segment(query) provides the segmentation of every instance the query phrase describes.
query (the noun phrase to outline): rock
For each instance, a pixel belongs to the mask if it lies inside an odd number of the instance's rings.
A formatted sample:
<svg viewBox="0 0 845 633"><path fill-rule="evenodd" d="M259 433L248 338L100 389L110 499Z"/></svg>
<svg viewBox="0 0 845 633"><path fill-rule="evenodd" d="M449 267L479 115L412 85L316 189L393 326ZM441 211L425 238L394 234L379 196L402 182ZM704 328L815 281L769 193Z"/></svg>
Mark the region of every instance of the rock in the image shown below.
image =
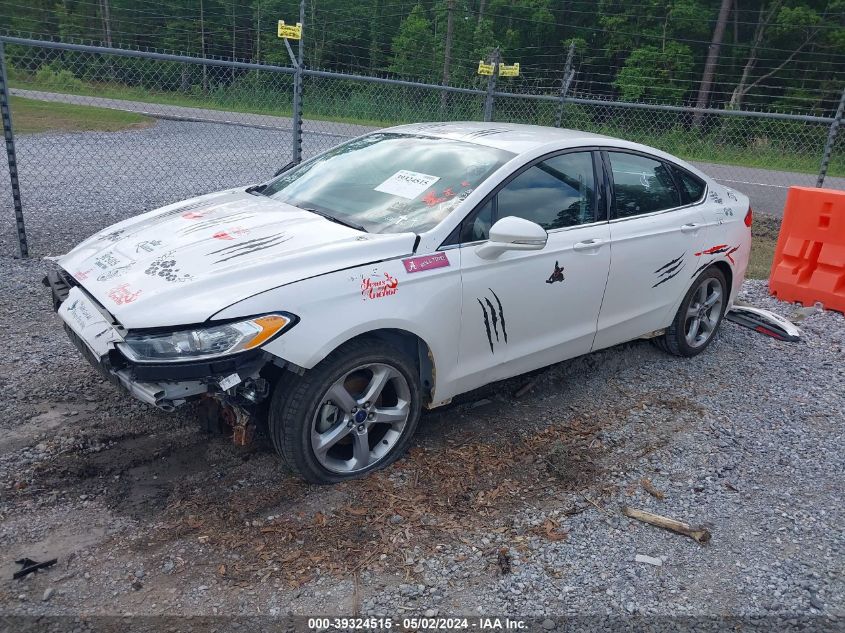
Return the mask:
<svg viewBox="0 0 845 633"><path fill-rule="evenodd" d="M547 618L543 620L542 625L543 629L548 630L552 630L556 628L556 625L554 621L548 618Z"/></svg>
<svg viewBox="0 0 845 633"><path fill-rule="evenodd" d="M42 601L48 601L54 595L55 591L56 590L52 587L48 587L44 592L42 596Z"/></svg>
<svg viewBox="0 0 845 633"><path fill-rule="evenodd" d="M403 522L405 518L398 514L395 514L391 516L390 521L393 524L399 524Z"/></svg>
<svg viewBox="0 0 845 633"><path fill-rule="evenodd" d="M661 558L658 558L640 554L635 555L635 562L646 563L655 566L662 566L663 562Z"/></svg>
<svg viewBox="0 0 845 633"><path fill-rule="evenodd" d="M424 616L427 618L433 618L437 616L438 611L435 609L428 609L424 612Z"/></svg>

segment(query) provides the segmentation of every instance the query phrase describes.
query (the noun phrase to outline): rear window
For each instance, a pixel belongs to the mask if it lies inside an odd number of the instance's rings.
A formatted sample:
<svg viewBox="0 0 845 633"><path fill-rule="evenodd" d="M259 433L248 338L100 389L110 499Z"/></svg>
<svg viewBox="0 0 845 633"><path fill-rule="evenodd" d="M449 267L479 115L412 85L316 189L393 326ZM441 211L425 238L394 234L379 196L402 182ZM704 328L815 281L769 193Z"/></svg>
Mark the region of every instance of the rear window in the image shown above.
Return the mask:
<svg viewBox="0 0 845 633"><path fill-rule="evenodd" d="M690 204L698 201L703 197L706 187L705 182L686 171L673 165L671 168L680 189L682 204Z"/></svg>
<svg viewBox="0 0 845 633"><path fill-rule="evenodd" d="M661 161L640 155L610 151L609 155L614 183L614 195L613 202L615 218L625 218L673 208L679 206L679 195L672 177L665 163Z"/></svg>
<svg viewBox="0 0 845 633"><path fill-rule="evenodd" d="M457 140L405 134L377 132L341 145L292 169L271 182L262 194L301 208L311 208L362 226L368 231L376 233L420 232L436 226L464 199L497 169L514 156L510 152Z"/></svg>

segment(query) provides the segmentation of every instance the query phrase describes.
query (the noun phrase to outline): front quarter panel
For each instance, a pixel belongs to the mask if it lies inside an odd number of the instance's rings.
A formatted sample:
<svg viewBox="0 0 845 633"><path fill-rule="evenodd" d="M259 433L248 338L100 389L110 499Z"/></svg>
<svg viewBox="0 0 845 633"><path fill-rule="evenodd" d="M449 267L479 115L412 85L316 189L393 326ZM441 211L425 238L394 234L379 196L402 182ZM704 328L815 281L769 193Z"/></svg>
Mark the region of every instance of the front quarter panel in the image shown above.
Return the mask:
<svg viewBox="0 0 845 633"><path fill-rule="evenodd" d="M264 349L275 356L310 370L343 343L361 334L382 329L398 329L414 334L428 344L435 369L433 402L437 403L454 395L449 392L456 370L461 304L459 250L437 253L437 267L421 267L422 260L429 256L410 256L343 270L307 279L262 293L235 304L215 315L214 320L241 317L281 310L296 314L300 321L292 328L266 345Z"/></svg>

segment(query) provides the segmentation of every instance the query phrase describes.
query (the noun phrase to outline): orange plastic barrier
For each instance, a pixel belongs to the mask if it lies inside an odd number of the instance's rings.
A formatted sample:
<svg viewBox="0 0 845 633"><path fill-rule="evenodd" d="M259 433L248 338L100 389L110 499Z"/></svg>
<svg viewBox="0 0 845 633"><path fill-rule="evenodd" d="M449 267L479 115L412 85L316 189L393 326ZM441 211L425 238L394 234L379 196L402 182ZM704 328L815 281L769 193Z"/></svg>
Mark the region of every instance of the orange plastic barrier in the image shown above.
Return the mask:
<svg viewBox="0 0 845 633"><path fill-rule="evenodd" d="M790 187L785 206L784 215L772 266L769 283L770 293L782 300L800 302L806 306L820 301L825 308L845 312L845 191L803 187Z"/></svg>

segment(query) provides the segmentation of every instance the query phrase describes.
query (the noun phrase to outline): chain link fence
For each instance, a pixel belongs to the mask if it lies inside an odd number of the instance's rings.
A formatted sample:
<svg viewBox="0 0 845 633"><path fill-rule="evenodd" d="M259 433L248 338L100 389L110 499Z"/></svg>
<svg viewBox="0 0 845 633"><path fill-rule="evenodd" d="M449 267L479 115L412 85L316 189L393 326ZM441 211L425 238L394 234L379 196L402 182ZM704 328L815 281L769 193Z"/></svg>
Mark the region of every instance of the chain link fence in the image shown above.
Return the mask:
<svg viewBox="0 0 845 633"><path fill-rule="evenodd" d="M11 128L5 137L11 165L17 169L19 189L14 178L0 180L5 209L0 218L0 255L26 254L22 220L34 255L59 255L90 234L121 219L194 195L261 181L295 158L298 142L304 159L372 129L403 123L454 120L490 120L567 127L645 143L689 160L713 177L750 195L757 211L780 213L788 185L815 186L835 118L767 113L704 110L698 123L689 108L612 102L557 94L515 94L496 90L492 79L487 90L448 87L303 69L302 118L294 117L295 68L2 37L5 50L4 85L11 100ZM845 189L845 133L829 145L826 186Z"/></svg>

